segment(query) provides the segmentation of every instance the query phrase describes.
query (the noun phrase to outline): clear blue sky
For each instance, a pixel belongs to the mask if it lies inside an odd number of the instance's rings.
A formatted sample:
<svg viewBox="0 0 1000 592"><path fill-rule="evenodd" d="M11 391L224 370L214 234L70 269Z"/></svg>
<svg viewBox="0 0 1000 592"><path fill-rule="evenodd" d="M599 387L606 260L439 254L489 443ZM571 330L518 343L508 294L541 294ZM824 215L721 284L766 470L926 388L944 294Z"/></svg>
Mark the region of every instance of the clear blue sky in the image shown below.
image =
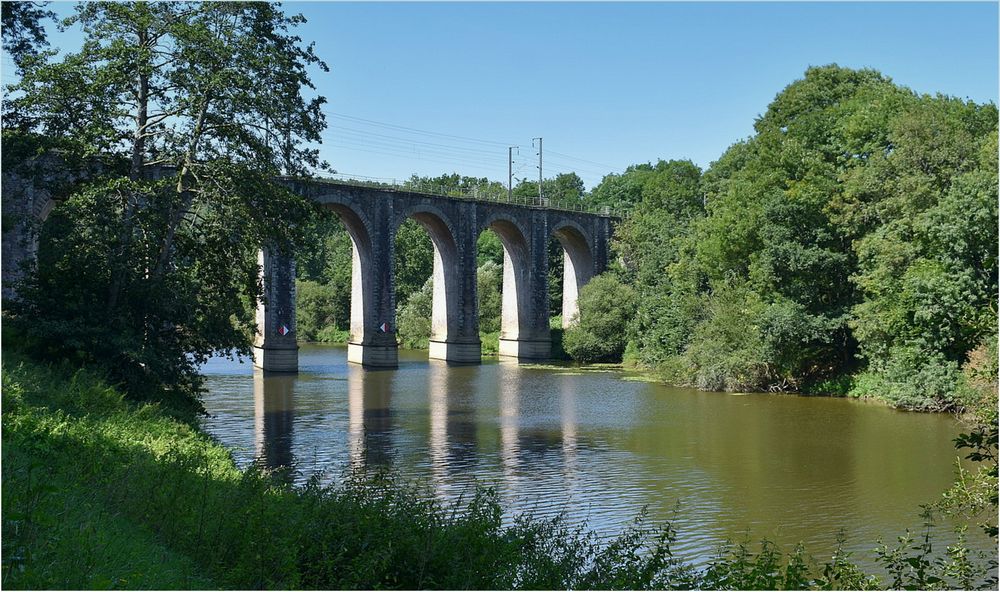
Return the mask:
<svg viewBox="0 0 1000 592"><path fill-rule="evenodd" d="M286 2L285 9L308 17L300 32L332 69L314 76L318 92L326 96L331 114L323 154L338 171L360 175L401 178L455 172L506 181L506 143L521 145L516 177L537 177L532 137L544 137L546 176L575 169L591 188L607 172L619 172L632 163L687 157L705 168L733 142L752 134L752 123L781 89L802 76L807 66L834 63L850 67L872 67L920 93L944 93L981 102L998 101L998 4L990 3L357 3ZM75 37L63 35L52 39L70 51ZM402 126L446 135L413 134ZM70 12L71 4L55 5L60 13ZM353 117L402 127L376 126ZM496 142L484 143L449 136Z"/></svg>

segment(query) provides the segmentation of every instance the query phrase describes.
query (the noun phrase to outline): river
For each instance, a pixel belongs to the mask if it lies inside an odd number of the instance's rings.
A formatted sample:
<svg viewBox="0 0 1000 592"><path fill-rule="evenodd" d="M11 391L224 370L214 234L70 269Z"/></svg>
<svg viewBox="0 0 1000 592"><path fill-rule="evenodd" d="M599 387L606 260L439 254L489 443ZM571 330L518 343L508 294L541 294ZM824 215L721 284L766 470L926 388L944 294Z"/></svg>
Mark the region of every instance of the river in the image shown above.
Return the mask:
<svg viewBox="0 0 1000 592"><path fill-rule="evenodd" d="M603 537L615 535L645 507L653 521L670 520L679 533L675 553L703 561L724 541L768 538L786 549L801 541L815 558L828 559L842 531L855 560L869 567L878 536L891 543L908 529L921 532L920 505L935 501L953 480L957 455L951 441L962 429L950 415L899 412L880 405L844 399L787 395L707 393L644 382L636 374L614 369L522 365L486 360L479 366L451 366L427 359L426 352L400 350L398 370L368 371L347 363L343 346L302 345L298 376L263 376L248 363L215 357L201 369L207 378L205 429L228 447L239 465L291 466L299 480L319 471L327 481L339 479L349 467L386 468L425 484L445 502L470 493L477 482L496 487L509 518L522 511L544 516L562 513ZM969 528L970 545L996 556L996 546L974 526ZM952 540L949 527L941 526L937 544Z"/></svg>

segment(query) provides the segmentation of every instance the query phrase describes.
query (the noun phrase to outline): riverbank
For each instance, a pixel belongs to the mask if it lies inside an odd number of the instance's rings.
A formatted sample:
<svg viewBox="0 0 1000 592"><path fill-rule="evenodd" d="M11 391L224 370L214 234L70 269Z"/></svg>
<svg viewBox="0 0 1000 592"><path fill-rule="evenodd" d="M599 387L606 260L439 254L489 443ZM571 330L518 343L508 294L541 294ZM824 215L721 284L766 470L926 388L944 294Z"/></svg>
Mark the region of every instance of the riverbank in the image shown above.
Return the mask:
<svg viewBox="0 0 1000 592"><path fill-rule="evenodd" d="M562 321L560 316L550 318L551 354L553 360L569 361L570 357L566 353L562 345L564 330L562 326ZM346 345L350 339L350 332L330 326L319 330L316 341L307 341L299 343L312 343L330 345ZM492 332L480 332L481 354L487 358L496 357L499 353L499 331ZM429 345L427 341L428 334L403 339L412 345L419 344L415 349L427 349Z"/></svg>
<svg viewBox="0 0 1000 592"><path fill-rule="evenodd" d="M226 449L161 407L132 404L98 377L81 370L39 364L5 350L3 364L3 586L9 588L383 588L686 588L751 589L827 587L864 588L880 584L840 555L822 563L810 560L801 550L787 557L768 544L753 552L745 546L730 547L701 569L670 553L673 530L637 525L611 544L598 545L593 538L556 520L521 519L512 527L501 527L499 503L489 490L456 507L443 507L421 492L386 475L350 475L332 487L289 487L277 476L254 470L239 472ZM964 571L951 555L920 575L900 562L900 582L913 583L952 565L948 586L966 588L973 582L971 565ZM904 547L900 556L929 559L928 555Z"/></svg>
<svg viewBox="0 0 1000 592"><path fill-rule="evenodd" d="M776 389L768 392L795 395L857 399L907 411L939 412L952 413L959 415L968 414L978 396L969 385L972 376L982 372L983 359L996 359L996 344L991 341L989 347L980 348L970 356L970 361L962 367L963 381L959 381L959 391L955 395L955 399L963 403L945 407L906 404L899 398L884 394L877 388L873 387L870 374L864 371L854 374L844 374L800 388L790 384L781 389ZM605 372L608 368L626 370L625 380L651 383L680 388L690 388L708 392L742 392L738 391L710 391L678 379L679 371L668 364L664 367L647 367L642 365L633 357L625 356L625 360L615 363L575 363L563 347L564 330L559 316L550 318L551 353L550 364L541 361L536 366L560 368L569 363L581 369L598 369ZM329 327L319 331L319 339L308 343L327 345L346 345L350 338L349 332ZM482 358L489 359L497 357L499 350L499 332L480 333ZM427 335L406 338L400 347L422 350L427 350Z"/></svg>

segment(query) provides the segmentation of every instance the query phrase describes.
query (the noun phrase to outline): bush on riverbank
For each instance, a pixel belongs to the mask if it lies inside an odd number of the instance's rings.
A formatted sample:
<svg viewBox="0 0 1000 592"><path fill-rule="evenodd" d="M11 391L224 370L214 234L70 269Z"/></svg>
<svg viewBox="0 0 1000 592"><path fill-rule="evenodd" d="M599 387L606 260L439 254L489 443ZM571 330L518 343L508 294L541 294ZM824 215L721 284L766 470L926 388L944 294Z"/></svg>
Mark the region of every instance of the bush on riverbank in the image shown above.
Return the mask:
<svg viewBox="0 0 1000 592"><path fill-rule="evenodd" d="M845 553L817 565L799 548L788 556L766 543L756 552L746 544L728 546L700 569L670 553L675 534L668 525L656 529L639 521L608 545L563 522L522 516L511 527L501 525L501 508L493 491L483 489L465 503L445 507L417 488L385 476L350 475L341 483L325 487L314 480L296 489L262 470L237 471L226 450L189 425L173 419L157 405L134 405L88 371L38 365L7 350L3 362L3 586L9 588L293 588L602 589L685 588L745 589L868 588L881 584L852 565ZM959 549L932 560L927 549L907 543L884 552L884 563L897 586L971 588L980 574Z"/></svg>
<svg viewBox="0 0 1000 592"><path fill-rule="evenodd" d="M578 301L579 313L573 320L574 324L564 332L562 345L566 352L575 360L583 362L610 361L621 361L622 355L625 349L627 328L638 304L636 293L632 287L622 283L613 274L602 274L595 277L580 290Z"/></svg>

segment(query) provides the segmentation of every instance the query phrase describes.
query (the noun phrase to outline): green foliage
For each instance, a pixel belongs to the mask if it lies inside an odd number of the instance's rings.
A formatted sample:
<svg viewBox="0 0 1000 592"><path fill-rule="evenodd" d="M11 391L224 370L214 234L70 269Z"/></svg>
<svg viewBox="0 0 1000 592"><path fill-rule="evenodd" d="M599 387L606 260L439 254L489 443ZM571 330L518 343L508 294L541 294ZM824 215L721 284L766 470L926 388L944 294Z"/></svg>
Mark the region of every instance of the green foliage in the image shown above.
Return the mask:
<svg viewBox="0 0 1000 592"><path fill-rule="evenodd" d="M561 315L563 294L565 268L564 259L564 250L558 238L551 236L547 244L548 272L546 283L548 298L549 317Z"/></svg>
<svg viewBox="0 0 1000 592"><path fill-rule="evenodd" d="M574 172L557 174L554 178L542 179L542 197L553 202L566 205L573 204L580 204L584 198L584 184L581 178ZM532 180L524 178L513 188L512 192L516 197L537 198L539 193L538 179Z"/></svg>
<svg viewBox="0 0 1000 592"><path fill-rule="evenodd" d="M502 302L503 273L502 266L492 261L488 261L477 269L477 286L479 329L481 333L498 333L500 329Z"/></svg>
<svg viewBox="0 0 1000 592"><path fill-rule="evenodd" d="M491 231L483 231L477 239L477 266L483 266L485 263L490 262L502 267L503 263L503 246L497 234Z"/></svg>
<svg viewBox="0 0 1000 592"><path fill-rule="evenodd" d="M407 219L399 228L396 235L395 265L396 297L397 306L404 305L413 294L419 291L433 271L433 245L427 231L422 228L419 223L412 219Z"/></svg>
<svg viewBox="0 0 1000 592"><path fill-rule="evenodd" d="M956 482L943 496L937 507L948 515L966 517L987 517L988 521L980 525L993 538L998 537L997 515L999 486L998 481L998 442L1000 435L998 424L998 355L997 335L992 335L970 353L969 359L963 367L964 378L971 392L966 420L971 424L970 431L962 434L955 440L956 448L969 450L966 458L978 464L974 471L966 470L960 463L956 463Z"/></svg>
<svg viewBox="0 0 1000 592"><path fill-rule="evenodd" d="M562 325L562 315L550 317L549 327L551 343L550 346L550 358L553 360L571 360L572 358L566 351L564 345L565 330Z"/></svg>
<svg viewBox="0 0 1000 592"><path fill-rule="evenodd" d="M996 109L992 106L978 106L953 99L922 97L889 122L893 151L871 162L865 172L855 171L849 181L848 203L840 206L846 223L858 233L866 230L852 214L855 209L882 222L855 241L859 269L853 278L866 298L855 306L852 325L874 379L888 384L892 400L917 401L916 407L947 408L963 406L959 368L966 356L985 336L996 334L997 248L997 211Z"/></svg>
<svg viewBox="0 0 1000 592"><path fill-rule="evenodd" d="M433 277L427 277L420 290L411 294L404 305L398 306L396 315L399 341L404 348L426 349L431 335L431 323L433 300Z"/></svg>
<svg viewBox="0 0 1000 592"><path fill-rule="evenodd" d="M490 181L486 178L469 177L455 173L450 174L443 174L437 177L421 177L415 174L403 184L404 188L414 191L430 193L437 195L450 195L458 197L474 197L495 198L506 195L506 190L502 184Z"/></svg>
<svg viewBox="0 0 1000 592"><path fill-rule="evenodd" d="M659 161L654 165L646 164L630 167L621 176L609 175L592 192L605 205L633 211L616 229L613 246L623 265L621 273L624 280L635 287L640 297L628 333L636 361L649 366L658 366L671 356L679 354L686 344L700 306L695 289L699 282L680 278L685 272L678 264L684 236L689 232L691 222L704 214L700 186L701 170L689 161ZM608 196L628 186L629 196L619 195L614 202Z"/></svg>
<svg viewBox="0 0 1000 592"><path fill-rule="evenodd" d="M42 19L54 19L55 15L52 11L45 10L46 2L5 2L0 5L0 23L2 23L2 38L3 50L18 64L23 60L37 55L40 47L48 46Z"/></svg>
<svg viewBox="0 0 1000 592"><path fill-rule="evenodd" d="M495 332L480 332L481 346L481 351L482 355L487 356L487 355L492 356L498 355L499 351L499 331Z"/></svg>
<svg viewBox="0 0 1000 592"><path fill-rule="evenodd" d="M964 407L968 398L958 364L945 358L942 353L911 346L893 347L878 366L878 370L869 369L859 374L854 386L849 393L853 396L879 398L899 407L928 411L946 411Z"/></svg>
<svg viewBox="0 0 1000 592"><path fill-rule="evenodd" d="M681 382L694 385L701 389L731 391L773 389L794 387L794 377L779 374L784 364L781 356L787 352L798 353L795 344L783 344L783 340L792 339L803 330L799 325L809 319L788 302L769 304L763 301L746 280L731 276L720 282L713 282L713 291L703 298L704 317L696 325L689 344L679 359L685 374L674 378Z"/></svg>
<svg viewBox="0 0 1000 592"><path fill-rule="evenodd" d="M615 246L624 264L623 278L638 289L641 300L630 331L630 356L639 364L658 368L673 379L707 388L830 391L882 398L899 407L934 410L958 409L968 402L960 368L967 354L987 335L996 334L997 252L997 108L945 97L918 96L873 70L853 70L833 65L813 68L781 92L755 124L755 136L734 145L703 174L681 162L641 165L605 179L590 199L633 211L616 232ZM701 215L700 196L708 206Z"/></svg>
<svg viewBox="0 0 1000 592"><path fill-rule="evenodd" d="M352 243L349 234L333 213L324 210L305 226L303 244L296 252L296 268L298 283L296 310L298 335L305 340L327 342L344 342L348 340L352 286ZM306 285L306 294L302 292L302 285Z"/></svg>
<svg viewBox="0 0 1000 592"><path fill-rule="evenodd" d="M15 314L30 344L49 357L64 357L96 364L132 395L157 399L181 397L197 408L198 366L214 351L248 354L254 327L252 305L261 295L255 251L262 245L286 252L301 243L303 228L314 213L310 204L272 181L280 173L297 174L320 164L313 143L325 125L320 110L323 98L305 99L300 91L310 83L306 68L323 63L289 31L303 19L284 15L276 5L263 3L82 3L67 24L82 27L85 42L81 50L52 63L42 59L23 62L21 80L4 96L5 127L59 138L130 165L126 176L113 169L89 182L59 205L43 232L37 271L27 276Z"/></svg>
<svg viewBox="0 0 1000 592"><path fill-rule="evenodd" d="M308 280L297 280L296 285L296 326L299 338L305 341L321 341L320 334L325 331L337 330L336 295L331 286ZM347 327L343 324L341 330Z"/></svg>
<svg viewBox="0 0 1000 592"><path fill-rule="evenodd" d="M595 277L581 289L578 299L579 314L576 322L563 335L562 347L574 360L587 362L596 361L620 361L626 343L625 330L637 303L637 295L632 288L620 282L613 274L603 274Z"/></svg>

